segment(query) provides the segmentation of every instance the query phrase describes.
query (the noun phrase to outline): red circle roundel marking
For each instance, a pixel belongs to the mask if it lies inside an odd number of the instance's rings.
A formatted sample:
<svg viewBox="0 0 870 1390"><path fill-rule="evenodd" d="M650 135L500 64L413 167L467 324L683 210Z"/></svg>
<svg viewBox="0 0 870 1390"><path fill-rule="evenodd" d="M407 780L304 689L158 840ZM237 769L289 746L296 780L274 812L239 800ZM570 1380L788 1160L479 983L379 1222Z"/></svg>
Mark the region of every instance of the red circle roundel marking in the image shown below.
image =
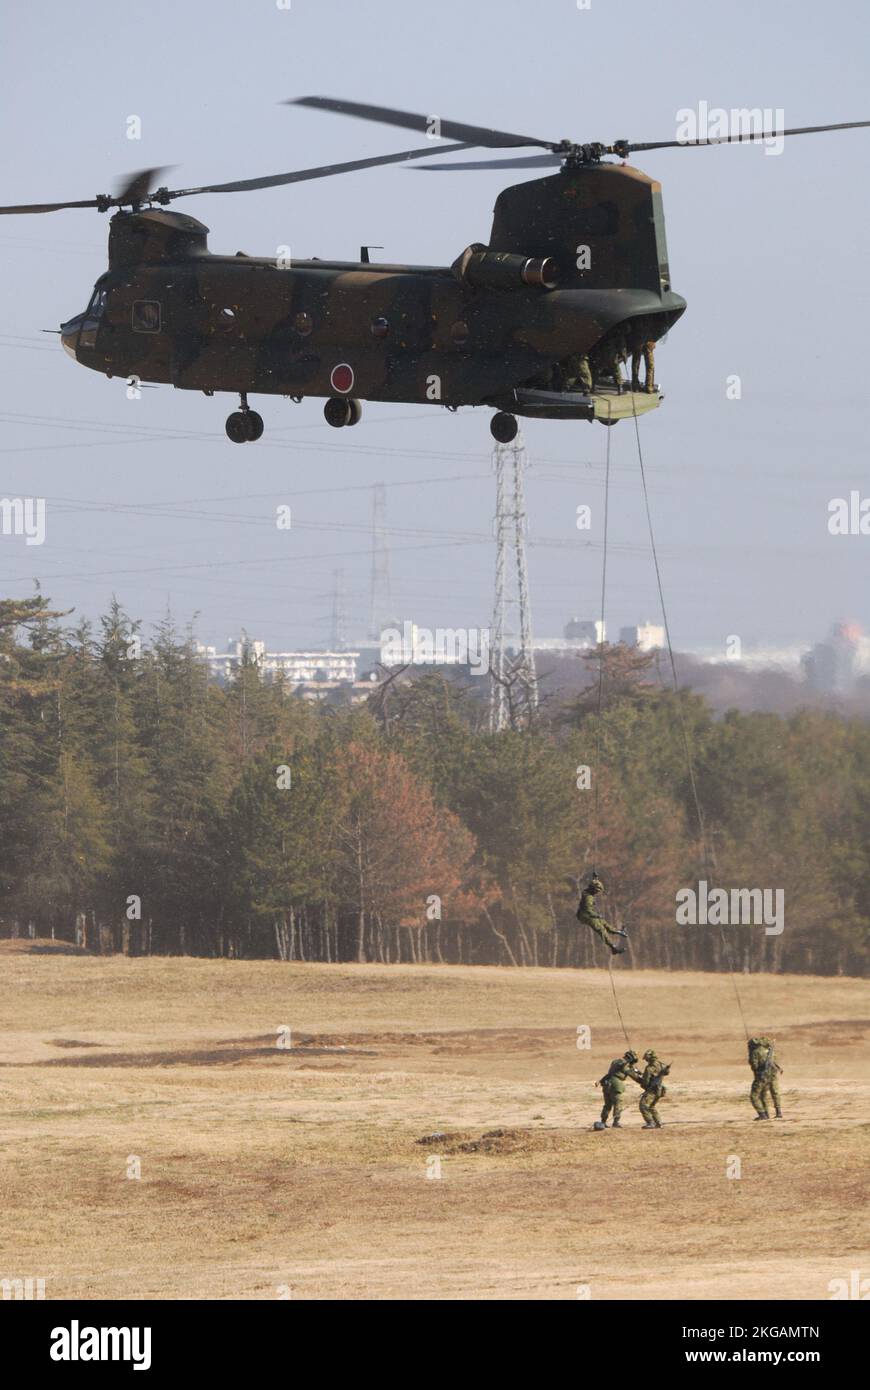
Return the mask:
<svg viewBox="0 0 870 1390"><path fill-rule="evenodd" d="M333 389L342 393L347 393L352 389L354 382L354 372L351 366L346 363L340 363L333 368L330 379Z"/></svg>

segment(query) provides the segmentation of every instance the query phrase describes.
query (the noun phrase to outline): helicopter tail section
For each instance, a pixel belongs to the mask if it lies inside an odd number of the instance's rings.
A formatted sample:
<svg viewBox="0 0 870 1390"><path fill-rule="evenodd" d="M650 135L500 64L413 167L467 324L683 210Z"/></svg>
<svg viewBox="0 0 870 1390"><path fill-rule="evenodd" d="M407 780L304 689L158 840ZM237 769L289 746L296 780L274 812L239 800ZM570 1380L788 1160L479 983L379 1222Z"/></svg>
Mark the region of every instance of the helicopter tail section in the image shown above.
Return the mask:
<svg viewBox="0 0 870 1390"><path fill-rule="evenodd" d="M671 289L660 184L638 170L624 165L602 163L566 169L555 175L509 187L500 194L495 205L489 251L555 259L559 269L559 284L562 289L646 290L665 298Z"/></svg>

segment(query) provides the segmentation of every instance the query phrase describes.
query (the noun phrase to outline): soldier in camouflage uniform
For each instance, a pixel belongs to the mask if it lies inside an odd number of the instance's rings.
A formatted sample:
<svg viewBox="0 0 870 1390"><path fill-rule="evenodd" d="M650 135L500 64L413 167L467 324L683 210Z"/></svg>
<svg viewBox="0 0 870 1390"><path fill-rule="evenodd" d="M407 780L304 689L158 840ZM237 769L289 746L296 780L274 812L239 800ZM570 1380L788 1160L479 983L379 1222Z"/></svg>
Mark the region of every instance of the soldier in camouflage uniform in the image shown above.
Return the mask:
<svg viewBox="0 0 870 1390"><path fill-rule="evenodd" d="M631 391L640 391L640 362L643 357L645 371L645 383L643 389L645 393L653 393L656 389L654 377L654 360L655 340L648 340L634 348L632 353L631 380Z"/></svg>
<svg viewBox="0 0 870 1390"><path fill-rule="evenodd" d="M775 1117L782 1120L781 1100L777 1077L782 1071L775 1059L775 1047L774 1040L765 1036L749 1039L748 1046L748 1060L753 1073L753 1080L750 1093L750 1100L756 1112L756 1120L769 1120L768 1098L772 1099L775 1107Z"/></svg>
<svg viewBox="0 0 870 1390"><path fill-rule="evenodd" d="M627 360L627 350L624 337L618 333L613 336L607 335L592 353L593 374L596 384L611 379L616 388L617 394L621 394L624 384L622 373L622 364Z"/></svg>
<svg viewBox="0 0 870 1390"><path fill-rule="evenodd" d="M664 1078L670 1071L670 1065L663 1062L651 1048L642 1055L646 1065L641 1079L642 1093L639 1104L640 1111L645 1123L644 1128L659 1128L662 1124L657 1111L658 1102L666 1093Z"/></svg>
<svg viewBox="0 0 870 1390"><path fill-rule="evenodd" d="M609 948L612 954L624 953L625 946L615 942L613 938L627 938L627 933L610 925L597 911L595 905L595 898L597 894L605 892L603 882L593 874L581 895L580 903L576 914L577 920L591 928Z"/></svg>
<svg viewBox="0 0 870 1390"><path fill-rule="evenodd" d="M566 358L561 365L563 373L564 389L577 389L587 393L593 390L593 380L588 353L575 353Z"/></svg>
<svg viewBox="0 0 870 1390"><path fill-rule="evenodd" d="M622 1057L614 1060L605 1076L597 1083L602 1087L604 1102L598 1127L606 1127L609 1115L613 1113L612 1128L621 1127L621 1116L623 1111L625 1080L629 1077L640 1084L642 1079L635 1065L638 1060L637 1054L630 1048Z"/></svg>

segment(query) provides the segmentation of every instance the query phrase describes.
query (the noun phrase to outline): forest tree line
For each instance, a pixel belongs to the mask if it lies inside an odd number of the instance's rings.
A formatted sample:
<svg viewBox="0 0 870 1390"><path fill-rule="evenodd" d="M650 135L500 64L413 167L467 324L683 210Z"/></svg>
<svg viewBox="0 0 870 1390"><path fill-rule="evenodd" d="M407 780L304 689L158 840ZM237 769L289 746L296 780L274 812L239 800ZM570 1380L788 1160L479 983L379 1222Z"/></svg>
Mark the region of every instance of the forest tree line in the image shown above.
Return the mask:
<svg viewBox="0 0 870 1390"><path fill-rule="evenodd" d="M663 688L647 657L619 646L603 648L600 717L596 674L586 691L546 700L531 728L489 732L484 681L464 681L432 669L385 678L364 705L336 708L304 700L245 662L225 688L211 681L190 634L179 634L168 619L147 642L116 601L96 627L76 627L40 596L0 602L0 936L55 937L96 951L329 961L396 961L564 966L604 964L604 947L574 918L578 883L594 866L605 882L604 916L630 933L623 966L861 973L866 965L870 899L870 723L825 711L714 715L700 695ZM701 880L727 887L784 890L785 930L776 937L759 926L678 926L675 894ZM689 743L703 825L701 833L685 752Z"/></svg>

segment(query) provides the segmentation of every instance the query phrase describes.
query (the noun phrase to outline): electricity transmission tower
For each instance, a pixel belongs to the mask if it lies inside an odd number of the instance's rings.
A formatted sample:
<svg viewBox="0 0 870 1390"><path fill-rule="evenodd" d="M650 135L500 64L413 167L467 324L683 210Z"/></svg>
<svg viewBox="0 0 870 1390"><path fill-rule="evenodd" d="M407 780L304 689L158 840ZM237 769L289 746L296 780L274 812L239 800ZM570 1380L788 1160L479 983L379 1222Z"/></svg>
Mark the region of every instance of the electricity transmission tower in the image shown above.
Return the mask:
<svg viewBox="0 0 870 1390"><path fill-rule="evenodd" d="M389 610L391 605L386 518L386 492L383 482L373 485L372 514L372 547L370 593L369 638L380 641L382 627L392 618Z"/></svg>
<svg viewBox="0 0 870 1390"><path fill-rule="evenodd" d="M496 444L493 455L497 498L495 522L496 548L495 596L492 622L490 668L490 729L496 731L506 728L527 728L531 723L538 704L537 678L532 643L530 603L525 548L526 519L523 480L528 457L519 433L510 444Z"/></svg>
<svg viewBox="0 0 870 1390"><path fill-rule="evenodd" d="M348 644L347 637L347 622L345 608L345 598L344 571L336 568L333 573L334 585L333 584L330 635L330 646L332 651L337 652L346 650Z"/></svg>

